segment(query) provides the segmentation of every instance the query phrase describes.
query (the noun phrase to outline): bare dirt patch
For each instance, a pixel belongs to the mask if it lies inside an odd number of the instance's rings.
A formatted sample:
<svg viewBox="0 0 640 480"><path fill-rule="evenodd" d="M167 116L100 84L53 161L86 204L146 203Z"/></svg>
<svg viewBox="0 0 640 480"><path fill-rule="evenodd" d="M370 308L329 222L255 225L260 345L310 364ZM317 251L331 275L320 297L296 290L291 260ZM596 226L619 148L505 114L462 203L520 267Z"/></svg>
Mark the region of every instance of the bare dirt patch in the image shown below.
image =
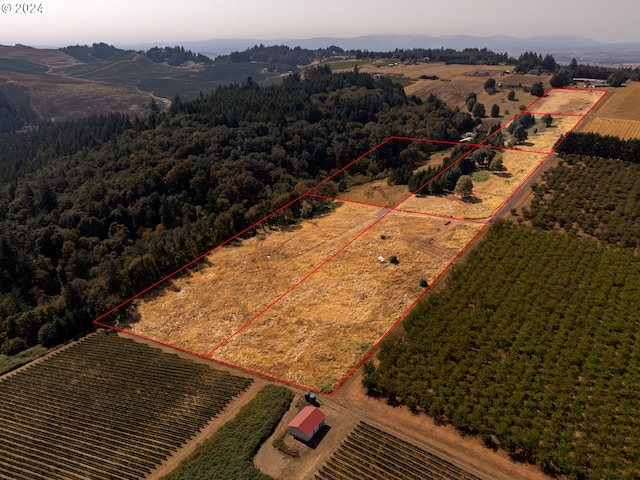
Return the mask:
<svg viewBox="0 0 640 480"><path fill-rule="evenodd" d="M387 179L378 180L354 187L345 192L341 192L338 196L338 198L350 201L373 205L378 205L382 207L393 207L408 197L410 193L405 185L388 185Z"/></svg>
<svg viewBox="0 0 640 480"><path fill-rule="evenodd" d="M395 322L422 292L421 278L431 283L478 231L481 225L455 221L445 225L445 220L419 215L391 212L293 291L264 314L213 354L213 358L239 365L318 390L331 391L365 353ZM400 264L394 265L388 261L391 255L397 256ZM384 264L378 260L379 255L385 258Z"/></svg>

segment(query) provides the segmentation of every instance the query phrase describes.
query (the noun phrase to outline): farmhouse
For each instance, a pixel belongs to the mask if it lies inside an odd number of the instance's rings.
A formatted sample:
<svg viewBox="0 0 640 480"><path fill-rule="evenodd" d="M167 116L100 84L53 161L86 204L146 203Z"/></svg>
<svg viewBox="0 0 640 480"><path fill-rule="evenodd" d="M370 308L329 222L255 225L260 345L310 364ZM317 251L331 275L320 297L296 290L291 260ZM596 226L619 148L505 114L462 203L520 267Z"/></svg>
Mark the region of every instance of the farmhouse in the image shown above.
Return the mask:
<svg viewBox="0 0 640 480"><path fill-rule="evenodd" d="M325 424L325 415L319 408L312 406L307 406L300 411L300 412L288 425L290 433L296 438L305 442L309 442L313 437Z"/></svg>

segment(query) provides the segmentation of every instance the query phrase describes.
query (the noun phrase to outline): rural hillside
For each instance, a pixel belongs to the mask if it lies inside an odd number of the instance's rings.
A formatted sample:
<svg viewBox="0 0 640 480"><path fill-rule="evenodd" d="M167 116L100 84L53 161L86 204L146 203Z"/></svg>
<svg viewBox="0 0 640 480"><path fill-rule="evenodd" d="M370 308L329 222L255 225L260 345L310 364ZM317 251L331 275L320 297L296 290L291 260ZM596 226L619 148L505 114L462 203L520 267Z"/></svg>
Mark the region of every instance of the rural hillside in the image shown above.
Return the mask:
<svg viewBox="0 0 640 480"><path fill-rule="evenodd" d="M105 44L50 50L0 46L0 476L13 479L94 478L274 478L286 480L374 478L634 478L640 475L637 390L640 386L637 203L640 197L639 134L640 70L555 62L554 56L525 51L517 59L485 49L416 49L379 52L258 46L212 59L179 46L127 52ZM319 405L324 414L312 432L292 428L299 414Z"/></svg>
<svg viewBox="0 0 640 480"><path fill-rule="evenodd" d="M521 74L530 72L559 74L556 87L574 77L606 79L614 72L612 68L573 64L569 66L570 75L561 75L553 56L525 52L517 58L483 48L466 48L461 50L438 48L415 48L390 51L347 50L335 45L311 50L299 47L257 45L242 51L235 51L212 59L179 46L155 47L142 51L124 50L102 43L95 43L91 46L70 46L56 50L31 48L24 46L0 46L0 131L8 131L44 121L59 121L115 112L125 113L131 117L167 108L176 97L186 100L194 99L201 93L208 93L225 84L243 82L249 77L259 85L282 81L283 75L301 71L316 63L326 63L337 69L354 66L353 59L375 74L388 65L415 65L425 62L466 65L509 66L508 70ZM404 84L417 82L422 77L437 77L438 70L424 72L419 69L408 72L384 71ZM446 94L449 84L431 92L414 87L412 92L424 99L432 92L450 104L452 94ZM637 69L616 70L620 82L638 75ZM506 78L500 83L531 86L531 79ZM462 88L477 88L473 83ZM458 91L454 96L469 93ZM461 73L467 74L470 70L465 68ZM489 74L502 73L499 69Z"/></svg>

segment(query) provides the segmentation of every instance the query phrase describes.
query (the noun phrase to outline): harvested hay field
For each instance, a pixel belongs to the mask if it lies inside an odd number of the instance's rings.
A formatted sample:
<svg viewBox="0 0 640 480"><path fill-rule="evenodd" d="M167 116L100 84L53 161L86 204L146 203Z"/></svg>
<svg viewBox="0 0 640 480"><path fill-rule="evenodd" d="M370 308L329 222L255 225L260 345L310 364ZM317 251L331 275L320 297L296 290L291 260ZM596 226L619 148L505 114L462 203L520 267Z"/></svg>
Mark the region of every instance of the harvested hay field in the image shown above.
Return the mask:
<svg viewBox="0 0 640 480"><path fill-rule="evenodd" d="M582 130L584 132L591 132L603 135L611 135L619 137L626 140L631 139L640 139L640 83L633 83L617 89L608 96L601 106L593 111L591 117Z"/></svg>
<svg viewBox="0 0 640 480"><path fill-rule="evenodd" d="M601 135L609 135L616 136L624 140L635 139L640 139L640 120L627 120L608 118L596 117L589 120L581 131L587 133L597 133Z"/></svg>
<svg viewBox="0 0 640 480"><path fill-rule="evenodd" d="M634 120L640 121L640 83L636 82L626 85L613 91L606 99L599 108L594 109L593 116L615 119Z"/></svg>
<svg viewBox="0 0 640 480"><path fill-rule="evenodd" d="M362 356L395 322L410 306L421 293L420 279L426 279L430 284L480 229L481 225L458 221L446 222L442 219L421 215L391 212L299 286L219 349L214 352L212 358L239 365L317 390L331 391L347 374ZM391 255L396 255L400 263L393 265L388 260ZM378 261L379 256L385 257L385 264Z"/></svg>
<svg viewBox="0 0 640 480"><path fill-rule="evenodd" d="M172 280L169 286L137 301L137 321L120 326L132 332L203 355L222 342L299 282L309 273L377 219L378 208L346 203L335 202L332 212L301 223L290 228L261 230L253 237L218 249L209 255L201 268L189 274Z"/></svg>
<svg viewBox="0 0 640 480"><path fill-rule="evenodd" d="M598 90L580 90L561 89L557 90L553 90L529 107L528 111L532 113L548 113L552 115L585 115L593 106L597 102L605 95L605 92Z"/></svg>

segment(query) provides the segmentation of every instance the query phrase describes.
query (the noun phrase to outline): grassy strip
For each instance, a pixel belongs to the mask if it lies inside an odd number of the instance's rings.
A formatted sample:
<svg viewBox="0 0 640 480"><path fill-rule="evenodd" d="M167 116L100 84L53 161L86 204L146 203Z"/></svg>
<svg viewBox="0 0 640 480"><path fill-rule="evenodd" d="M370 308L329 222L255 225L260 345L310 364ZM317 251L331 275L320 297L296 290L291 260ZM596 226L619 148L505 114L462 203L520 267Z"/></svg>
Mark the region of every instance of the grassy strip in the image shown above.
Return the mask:
<svg viewBox="0 0 640 480"><path fill-rule="evenodd" d="M12 356L8 356L0 353L0 375L2 375L18 368L26 364L47 352L47 348L37 345Z"/></svg>
<svg viewBox="0 0 640 480"><path fill-rule="evenodd" d="M292 400L293 393L285 387L270 385L261 390L251 402L244 407L240 412L203 443L171 473L163 478L167 480L187 479L191 480L206 479L268 479L272 478L253 467L251 461L260 447L273 432Z"/></svg>

